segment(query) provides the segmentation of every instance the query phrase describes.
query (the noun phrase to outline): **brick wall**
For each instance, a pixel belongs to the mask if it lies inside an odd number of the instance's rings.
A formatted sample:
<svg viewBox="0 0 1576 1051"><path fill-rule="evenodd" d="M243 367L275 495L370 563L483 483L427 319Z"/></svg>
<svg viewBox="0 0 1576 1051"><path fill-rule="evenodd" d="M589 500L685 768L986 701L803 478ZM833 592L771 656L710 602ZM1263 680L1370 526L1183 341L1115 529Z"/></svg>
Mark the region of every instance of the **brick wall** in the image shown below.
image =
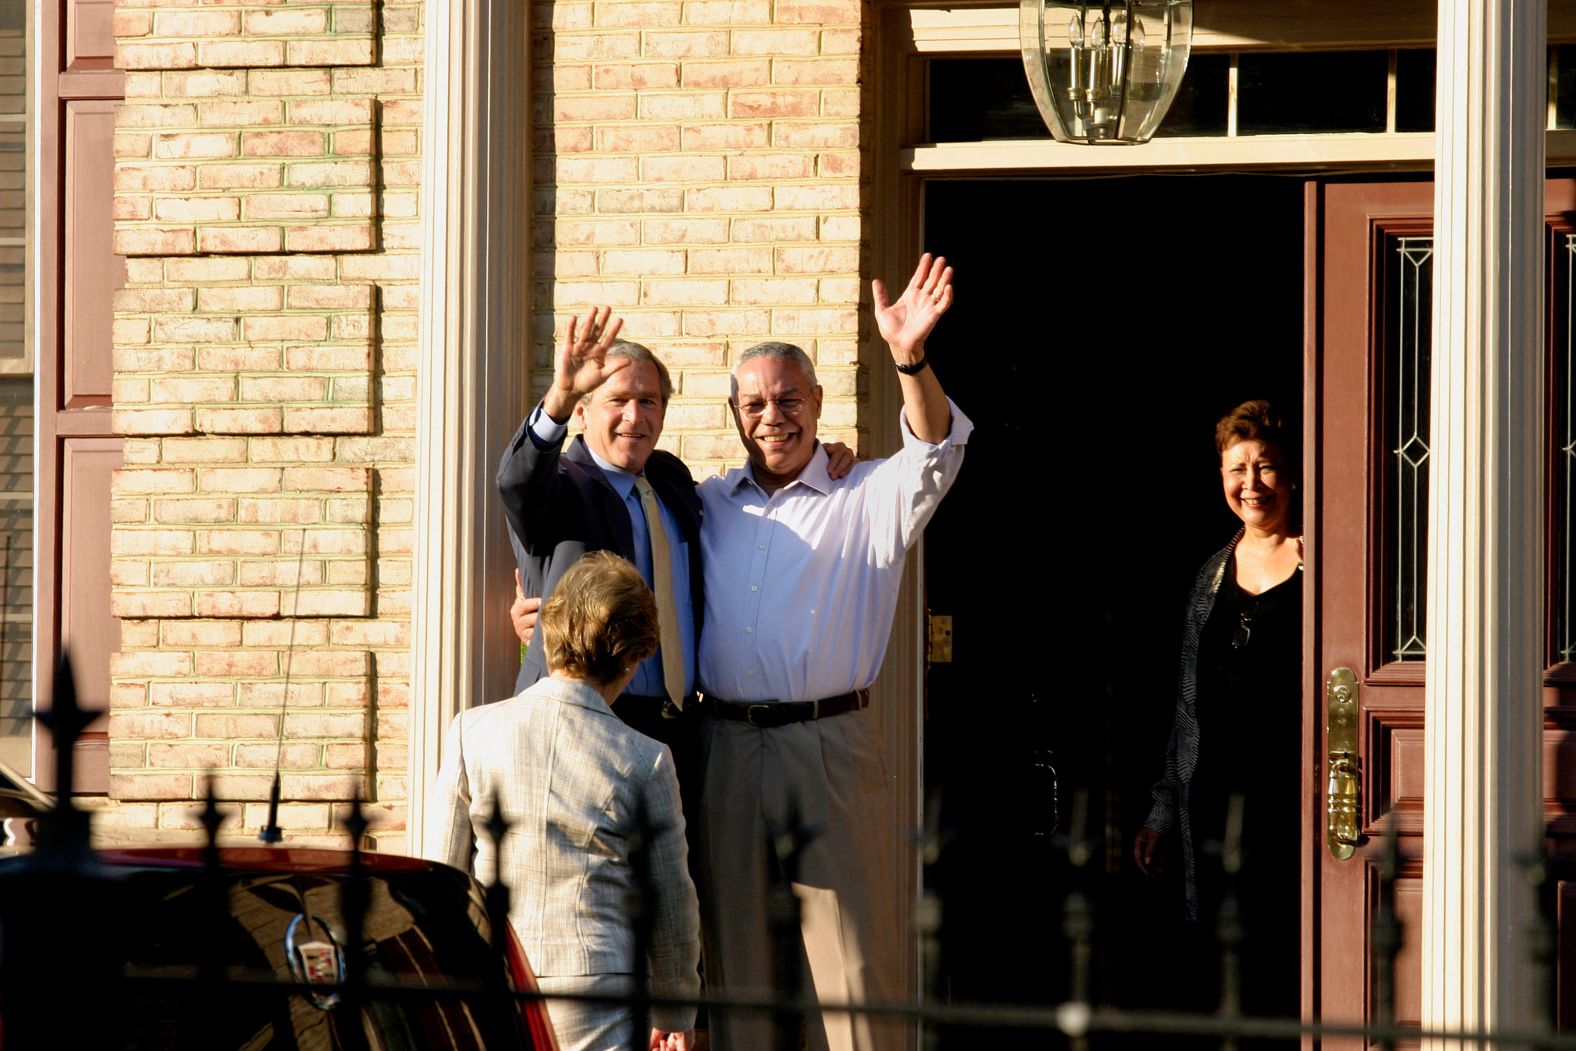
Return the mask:
<svg viewBox="0 0 1576 1051"><path fill-rule="evenodd" d="M657 350L675 370L676 396L668 410L662 443L703 475L743 460L725 410L730 362L742 350L767 338L795 342L810 352L827 393L822 433L852 441L855 437L861 256L860 185L861 0L558 0L534 4L533 87L535 94L535 344L538 386L550 376L550 351L568 316L607 303L626 319L624 334Z"/></svg>
<svg viewBox="0 0 1576 1051"><path fill-rule="evenodd" d="M126 71L126 100L116 115L116 251L128 257L128 280L115 305L115 427L125 438L125 468L114 478L113 611L123 619L122 650L113 660L110 800L99 826L109 835L189 834L204 773L214 771L222 797L250 802L232 834L255 834L277 754L284 772L284 825L294 842L344 842L334 825L354 791L377 802L377 833L402 836L407 729L418 233L420 4L342 0L266 4L252 0L117 0L117 65Z"/></svg>

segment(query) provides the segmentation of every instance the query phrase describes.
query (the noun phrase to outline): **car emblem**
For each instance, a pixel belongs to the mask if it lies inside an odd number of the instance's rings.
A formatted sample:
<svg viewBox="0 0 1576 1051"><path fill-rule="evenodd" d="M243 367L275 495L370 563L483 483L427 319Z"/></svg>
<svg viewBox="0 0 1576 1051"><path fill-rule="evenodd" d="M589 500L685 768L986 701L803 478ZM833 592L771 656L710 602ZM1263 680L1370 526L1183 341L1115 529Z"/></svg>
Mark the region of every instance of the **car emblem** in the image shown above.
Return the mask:
<svg viewBox="0 0 1576 1051"><path fill-rule="evenodd" d="M321 918L311 917L310 921L321 933L324 940L299 940L301 935L311 933L310 927L303 931L301 927L309 921L305 914L297 914L289 924L285 939L287 961L292 975L297 981L310 986L332 986L330 991L306 990L306 996L314 1005L323 1010L331 1009L341 1000L338 988L346 976L343 954L328 926Z"/></svg>

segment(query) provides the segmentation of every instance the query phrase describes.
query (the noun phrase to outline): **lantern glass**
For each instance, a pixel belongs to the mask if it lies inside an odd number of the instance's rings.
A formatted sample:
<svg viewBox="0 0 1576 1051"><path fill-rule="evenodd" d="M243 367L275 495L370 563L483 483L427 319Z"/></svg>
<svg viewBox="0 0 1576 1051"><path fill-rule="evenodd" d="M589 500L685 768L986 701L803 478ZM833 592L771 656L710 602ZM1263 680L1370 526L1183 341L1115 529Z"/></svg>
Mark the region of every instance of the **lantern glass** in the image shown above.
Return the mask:
<svg viewBox="0 0 1576 1051"><path fill-rule="evenodd" d="M1190 54L1193 0L1109 0L1091 3L1069 0L1020 0L1020 32L1023 59L1033 98L1056 140L1089 144L1134 144L1146 142L1154 135L1177 93Z"/></svg>

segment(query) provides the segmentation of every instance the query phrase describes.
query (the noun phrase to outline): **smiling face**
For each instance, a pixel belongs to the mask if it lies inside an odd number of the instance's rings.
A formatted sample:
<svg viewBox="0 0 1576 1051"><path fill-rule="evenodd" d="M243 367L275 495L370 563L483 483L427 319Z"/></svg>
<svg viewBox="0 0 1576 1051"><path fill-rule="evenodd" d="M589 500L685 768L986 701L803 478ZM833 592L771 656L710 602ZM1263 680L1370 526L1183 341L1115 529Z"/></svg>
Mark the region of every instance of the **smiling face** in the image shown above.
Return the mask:
<svg viewBox="0 0 1576 1051"><path fill-rule="evenodd" d="M665 411L657 369L648 361L633 360L577 404L575 412L583 426L585 440L590 449L604 460L634 474L641 473L661 433Z"/></svg>
<svg viewBox="0 0 1576 1051"><path fill-rule="evenodd" d="M1221 472L1224 495L1230 509L1250 528L1265 533L1286 534L1290 519L1293 481L1280 451L1275 445L1244 439L1228 447L1221 455Z"/></svg>
<svg viewBox="0 0 1576 1051"><path fill-rule="evenodd" d="M758 357L745 362L736 372L737 394L733 406L736 423L758 480L764 485L770 482L785 483L798 476L814 452L818 420L822 405L822 389L812 383L798 363L786 358Z"/></svg>

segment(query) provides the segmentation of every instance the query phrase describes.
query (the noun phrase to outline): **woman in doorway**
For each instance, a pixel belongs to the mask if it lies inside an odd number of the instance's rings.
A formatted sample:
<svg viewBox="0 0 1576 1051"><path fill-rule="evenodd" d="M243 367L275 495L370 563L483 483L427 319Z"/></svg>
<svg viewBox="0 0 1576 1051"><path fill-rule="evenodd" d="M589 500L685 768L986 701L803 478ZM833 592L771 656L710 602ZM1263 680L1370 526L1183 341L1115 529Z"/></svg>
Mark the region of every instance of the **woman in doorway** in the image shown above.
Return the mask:
<svg viewBox="0 0 1576 1051"><path fill-rule="evenodd" d="M1302 550L1293 443L1277 410L1267 401L1248 401L1219 420L1215 435L1225 501L1243 525L1229 543L1203 563L1193 587L1184 624L1179 687L1164 776L1154 787L1154 805L1134 844L1135 863L1146 875L1159 876L1162 844L1180 849L1186 919L1204 945L1217 936L1227 894L1235 900L1242 933L1242 1008L1245 1013L1286 1017L1298 1015L1300 978L1300 803ZM1209 982L1219 971L1194 965L1192 973L1206 972L1201 1009L1215 1008L1220 990ZM1240 875L1227 876L1227 847L1234 841L1240 848Z"/></svg>
<svg viewBox="0 0 1576 1051"><path fill-rule="evenodd" d="M540 613L548 676L511 699L464 711L453 721L444 748L429 848L435 858L489 879L496 871L512 889L511 919L544 994L631 994L637 968L648 967L653 993L692 998L698 994L699 919L696 895L688 872L684 822L670 750L619 721L609 708L631 682L639 663L657 650L659 636L656 602L636 567L609 551L588 553L565 573ZM613 1051L630 1047L634 1010L627 1004L547 999L546 1006L562 1051ZM647 840L653 928L647 961L634 959L635 937L628 920L636 888L629 847ZM692 1045L695 1008L651 1006L649 1047L685 1051ZM500 845L485 833L495 802L510 826Z"/></svg>

